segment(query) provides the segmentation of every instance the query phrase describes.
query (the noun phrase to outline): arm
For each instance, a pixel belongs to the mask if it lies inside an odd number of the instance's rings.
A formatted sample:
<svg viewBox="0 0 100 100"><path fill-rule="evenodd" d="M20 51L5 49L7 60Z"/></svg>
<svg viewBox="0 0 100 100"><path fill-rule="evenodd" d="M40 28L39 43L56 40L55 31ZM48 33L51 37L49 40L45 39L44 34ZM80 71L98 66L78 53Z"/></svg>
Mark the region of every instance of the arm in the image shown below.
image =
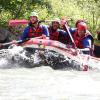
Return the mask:
<svg viewBox="0 0 100 100"><path fill-rule="evenodd" d="M86 48L91 48L92 46L92 40L91 39L87 37L87 39L86 37L83 41L83 47Z"/></svg>
<svg viewBox="0 0 100 100"><path fill-rule="evenodd" d="M85 48L81 49L80 50L85 54L92 54L92 50L91 52L92 48L92 40L91 39L87 37L87 39L86 37L83 41L83 47Z"/></svg>
<svg viewBox="0 0 100 100"><path fill-rule="evenodd" d="M43 30L43 35L45 35L48 39L49 37L49 31L47 26L42 26Z"/></svg>
<svg viewBox="0 0 100 100"><path fill-rule="evenodd" d="M26 40L24 39L28 38L29 30L30 29L29 26L25 28L23 33L21 37L21 40Z"/></svg>

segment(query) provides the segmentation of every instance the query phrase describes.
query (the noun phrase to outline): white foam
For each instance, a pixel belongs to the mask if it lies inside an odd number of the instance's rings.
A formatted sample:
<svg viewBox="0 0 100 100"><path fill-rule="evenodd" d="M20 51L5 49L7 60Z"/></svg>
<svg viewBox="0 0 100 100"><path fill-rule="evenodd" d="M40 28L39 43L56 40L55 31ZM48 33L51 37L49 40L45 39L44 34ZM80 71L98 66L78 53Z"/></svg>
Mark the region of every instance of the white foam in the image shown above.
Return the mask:
<svg viewBox="0 0 100 100"><path fill-rule="evenodd" d="M17 54L24 50L23 47L14 45L13 48L8 49L8 53L9 52L13 55Z"/></svg>

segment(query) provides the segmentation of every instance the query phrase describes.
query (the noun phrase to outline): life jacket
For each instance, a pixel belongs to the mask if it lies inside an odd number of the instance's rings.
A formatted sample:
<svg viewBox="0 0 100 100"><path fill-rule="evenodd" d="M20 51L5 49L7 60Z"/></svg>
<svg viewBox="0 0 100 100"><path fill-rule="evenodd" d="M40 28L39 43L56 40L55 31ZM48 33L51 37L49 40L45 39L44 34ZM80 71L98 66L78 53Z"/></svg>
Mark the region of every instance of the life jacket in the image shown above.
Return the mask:
<svg viewBox="0 0 100 100"><path fill-rule="evenodd" d="M50 38L51 40L55 40L58 41L59 39L59 32L57 30L53 30L52 27L47 28L49 29Z"/></svg>
<svg viewBox="0 0 100 100"><path fill-rule="evenodd" d="M43 28L40 26L39 26L35 29L34 27L30 26L28 37L30 38L34 37L38 37L42 35L43 33Z"/></svg>
<svg viewBox="0 0 100 100"><path fill-rule="evenodd" d="M85 36L81 38L81 36L80 38L77 32L77 29L74 33L73 38L74 36L74 41L77 47L81 49L84 47L82 43L82 40L87 37L89 36L90 37L92 41L92 45L93 45L93 38L91 34L89 33L91 32L86 32ZM91 46L91 47L92 47L93 46Z"/></svg>
<svg viewBox="0 0 100 100"><path fill-rule="evenodd" d="M64 25L59 28L63 30L66 31L66 27Z"/></svg>

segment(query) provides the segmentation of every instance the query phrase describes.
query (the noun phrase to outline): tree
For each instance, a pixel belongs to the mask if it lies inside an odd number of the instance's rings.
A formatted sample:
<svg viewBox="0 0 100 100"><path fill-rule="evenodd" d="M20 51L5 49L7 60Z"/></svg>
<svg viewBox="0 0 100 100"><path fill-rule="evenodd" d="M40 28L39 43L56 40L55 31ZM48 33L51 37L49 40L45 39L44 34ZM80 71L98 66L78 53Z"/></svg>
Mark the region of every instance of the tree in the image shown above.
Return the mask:
<svg viewBox="0 0 100 100"><path fill-rule="evenodd" d="M9 11L11 14L13 19L15 19L21 17L23 14L24 13L27 11L30 11L36 7L36 5L39 6L43 7L45 5L47 9L51 7L49 3L47 1L43 0L0 0L0 8L1 6L0 12L5 11Z"/></svg>

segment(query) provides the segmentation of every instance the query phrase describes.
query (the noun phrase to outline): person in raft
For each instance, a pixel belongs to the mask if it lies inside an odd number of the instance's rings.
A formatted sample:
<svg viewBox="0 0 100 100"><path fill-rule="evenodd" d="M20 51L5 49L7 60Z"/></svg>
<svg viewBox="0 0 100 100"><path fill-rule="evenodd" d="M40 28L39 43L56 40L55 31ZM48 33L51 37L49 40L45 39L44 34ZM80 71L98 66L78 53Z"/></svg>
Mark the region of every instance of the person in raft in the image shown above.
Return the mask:
<svg viewBox="0 0 100 100"><path fill-rule="evenodd" d="M60 42L64 44L66 44L68 41L68 33L65 31L61 29L60 28L60 22L61 22L59 18L55 18L51 23L48 28L49 29L50 37L48 37L52 40L55 40Z"/></svg>
<svg viewBox="0 0 100 100"><path fill-rule="evenodd" d="M46 25L41 25L39 24L38 13L34 12L31 12L30 16L29 17L29 23L27 27L25 28L23 33L21 37L21 40L24 40L28 38L33 38L37 37L42 38L48 38L49 37L49 33L48 29Z"/></svg>
<svg viewBox="0 0 100 100"><path fill-rule="evenodd" d="M91 34L88 30L87 26L85 22L80 22L76 25L76 29L72 31L74 32L72 33L71 33L73 37L76 47L80 50L85 54L87 54L92 55L93 53L93 42L94 42L93 38Z"/></svg>

